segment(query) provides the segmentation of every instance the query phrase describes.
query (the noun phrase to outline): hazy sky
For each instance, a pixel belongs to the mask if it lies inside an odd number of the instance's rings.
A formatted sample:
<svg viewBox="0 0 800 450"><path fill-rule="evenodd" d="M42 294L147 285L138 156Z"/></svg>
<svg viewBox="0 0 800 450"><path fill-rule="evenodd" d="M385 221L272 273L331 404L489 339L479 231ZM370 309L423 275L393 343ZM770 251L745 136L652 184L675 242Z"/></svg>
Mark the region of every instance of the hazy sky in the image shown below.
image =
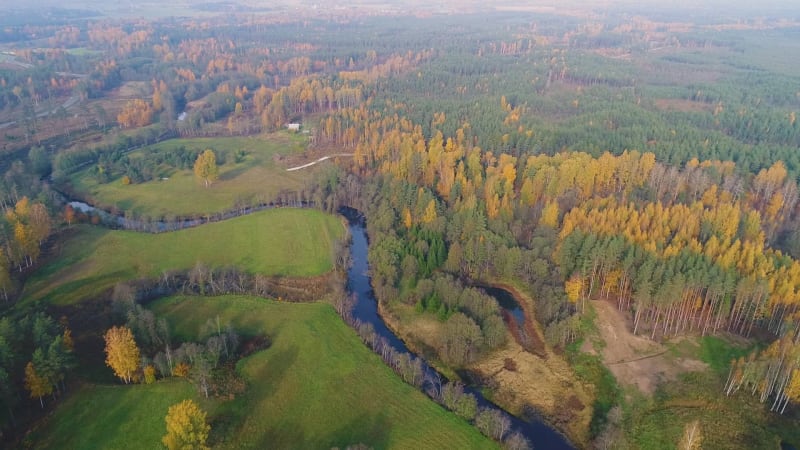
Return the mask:
<svg viewBox="0 0 800 450"><path fill-rule="evenodd" d="M289 6L305 5L332 6L359 5L408 7L413 10L424 9L437 9L445 4L452 9L460 4L467 3L474 8L479 5L491 8L498 5L551 6L557 10L565 7L574 8L579 7L605 11L629 11L642 12L653 11L678 13L686 10L688 18L692 12L702 11L707 14L717 14L729 16L734 12L740 13L743 18L767 15L772 16L789 13L793 19L798 17L794 12L800 13L800 0L502 0L498 1L486 0L454 0L440 1L418 0L223 0L168 0L168 4L174 6L178 5L187 7L205 3L239 3L251 6L274 7L278 5ZM102 11L116 10L130 6L155 5L164 5L163 0L0 0L0 9L38 9L55 6L62 8L91 9Z"/></svg>

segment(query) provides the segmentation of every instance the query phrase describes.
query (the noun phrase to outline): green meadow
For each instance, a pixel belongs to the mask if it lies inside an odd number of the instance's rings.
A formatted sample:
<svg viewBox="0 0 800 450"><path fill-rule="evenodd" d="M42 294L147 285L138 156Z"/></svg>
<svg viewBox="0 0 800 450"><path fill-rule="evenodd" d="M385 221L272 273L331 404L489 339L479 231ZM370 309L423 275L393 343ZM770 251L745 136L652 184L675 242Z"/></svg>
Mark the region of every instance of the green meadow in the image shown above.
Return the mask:
<svg viewBox="0 0 800 450"><path fill-rule="evenodd" d="M173 380L159 381L153 385L123 386L87 386L62 405L51 418L32 438L37 448L142 449L160 448L160 438L165 432L163 419L169 406L187 397L196 399L208 413L212 428L209 444L214 448L230 449L259 448L340 448L360 443L376 448L442 449L494 448L496 444L484 437L474 428L399 379L377 356L368 350L327 304L289 304L242 296L216 297L170 297L155 302L150 306L157 316L166 317L177 340L194 340L207 319L218 316L223 323L231 323L243 335L267 334L273 342L271 346L240 361L236 369L247 382L247 390L232 400L204 399L189 384Z"/></svg>
<svg viewBox="0 0 800 450"><path fill-rule="evenodd" d="M96 449L161 448L160 439L166 432L164 418L170 406L187 398L197 398L194 386L183 380L164 380L151 385L83 385L76 392L72 392L60 406L29 437L35 448L47 448Z"/></svg>
<svg viewBox="0 0 800 450"><path fill-rule="evenodd" d="M103 209L115 209L121 212L131 212L138 217L167 217L201 215L233 209L238 201L273 201L281 191L301 191L318 168L314 167L298 171L286 172L286 165L275 159L302 152L306 147L305 137L284 132L250 137L238 137L175 139L164 141L150 147L166 150L183 146L189 149L211 149L218 153L224 151L230 153L225 163L219 166L219 179L206 189L191 170L177 170L172 168L161 169L162 179L138 184L124 185L121 176L106 183L99 183L93 172L94 167L79 171L71 176L69 182L73 190ZM240 162L236 162L233 152L244 151L246 155ZM142 157L142 150L131 152L130 158Z"/></svg>
<svg viewBox="0 0 800 450"><path fill-rule="evenodd" d="M278 208L180 231L158 234L112 230L86 225L74 226L55 251L57 256L51 257L25 284L24 301L46 299L53 304L71 304L96 295L120 282L133 279L158 277L165 271L190 269L200 262L212 268L232 266L248 273L293 276L314 276L326 273L332 268L332 243L344 236L344 228L339 218L311 209Z"/></svg>

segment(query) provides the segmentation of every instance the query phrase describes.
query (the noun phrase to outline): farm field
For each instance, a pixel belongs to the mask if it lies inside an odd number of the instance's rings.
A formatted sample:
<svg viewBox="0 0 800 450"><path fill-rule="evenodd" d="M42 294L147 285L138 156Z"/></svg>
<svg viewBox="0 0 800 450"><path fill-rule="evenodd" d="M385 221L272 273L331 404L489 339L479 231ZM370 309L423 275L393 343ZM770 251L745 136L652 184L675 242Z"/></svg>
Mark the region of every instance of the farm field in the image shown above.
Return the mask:
<svg viewBox="0 0 800 450"><path fill-rule="evenodd" d="M44 449L49 448L112 449L156 448L165 432L164 417L169 407L187 398L197 397L194 388L189 382L181 380L169 380L150 385L85 385L80 387L55 413L40 429L32 433L31 439L34 448Z"/></svg>

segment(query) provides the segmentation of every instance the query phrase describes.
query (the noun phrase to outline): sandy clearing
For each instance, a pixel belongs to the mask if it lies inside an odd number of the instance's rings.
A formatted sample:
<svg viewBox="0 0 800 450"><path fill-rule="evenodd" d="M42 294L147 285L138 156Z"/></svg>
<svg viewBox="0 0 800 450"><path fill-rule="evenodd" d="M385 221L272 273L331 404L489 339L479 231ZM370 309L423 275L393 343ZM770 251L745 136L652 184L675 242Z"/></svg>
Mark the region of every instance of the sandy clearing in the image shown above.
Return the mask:
<svg viewBox="0 0 800 450"><path fill-rule="evenodd" d="M627 318L609 302L596 300L591 302L597 314L596 325L601 338L605 345L600 352L603 362L615 376L619 383L634 386L646 394L652 394L660 382L675 379L680 373L692 371L705 371L708 367L706 363L695 359L676 357L669 352L667 347L642 336L636 336L631 333ZM586 350L595 351L595 349L586 348Z"/></svg>

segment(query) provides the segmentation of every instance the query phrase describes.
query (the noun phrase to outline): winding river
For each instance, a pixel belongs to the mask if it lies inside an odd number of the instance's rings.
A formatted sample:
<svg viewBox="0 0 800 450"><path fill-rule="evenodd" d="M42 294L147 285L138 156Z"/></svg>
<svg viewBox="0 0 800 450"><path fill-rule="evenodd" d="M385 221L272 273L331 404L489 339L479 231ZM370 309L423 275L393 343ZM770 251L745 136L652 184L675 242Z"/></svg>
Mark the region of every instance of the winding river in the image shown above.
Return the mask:
<svg viewBox="0 0 800 450"><path fill-rule="evenodd" d="M377 303L372 291L367 258L368 252L368 245L363 216L355 210L343 207L340 212L348 221L352 242L350 247L351 265L348 271L348 290L355 295L356 301L352 313L353 317L364 323L370 323L379 337L383 337L396 351L408 353L420 357L408 349L402 340L390 329L379 315ZM249 214L266 209L282 206L275 204L266 204L224 213L211 217L200 219L187 219L169 223L157 221L145 224L137 220L99 210L83 202L74 201L69 204L77 210L101 214L104 225L153 233L164 232L193 227L206 223ZM536 448L557 450L564 449L575 449L564 436L541 420L534 418L528 422L510 414L512 429L521 432ZM487 288L488 292L497 298L501 306L519 325L525 320L524 315L518 304L508 292L495 288ZM475 386L466 386L465 391L474 395L480 406L502 409L485 398ZM421 358L425 375L435 374L435 370ZM302 207L309 207L303 204L285 206Z"/></svg>
<svg viewBox="0 0 800 450"><path fill-rule="evenodd" d="M367 260L368 248L368 242L362 218L354 210L346 210L342 212L349 221L349 229L352 240L350 251L352 264L348 272L348 288L356 296L356 303L353 312L353 316L361 321L371 323L377 334L385 338L395 350L413 354L406 346L388 327L378 313L377 301L374 297L368 274L369 269ZM571 449L575 448L563 436L541 420L536 419L526 421L511 415L512 428L521 432L532 444L534 448L545 449ZM479 406L499 408L488 400L474 387L468 387L464 390L474 395L478 401ZM423 361L423 370L427 375L436 371ZM522 313L511 311L512 315L516 318Z"/></svg>

